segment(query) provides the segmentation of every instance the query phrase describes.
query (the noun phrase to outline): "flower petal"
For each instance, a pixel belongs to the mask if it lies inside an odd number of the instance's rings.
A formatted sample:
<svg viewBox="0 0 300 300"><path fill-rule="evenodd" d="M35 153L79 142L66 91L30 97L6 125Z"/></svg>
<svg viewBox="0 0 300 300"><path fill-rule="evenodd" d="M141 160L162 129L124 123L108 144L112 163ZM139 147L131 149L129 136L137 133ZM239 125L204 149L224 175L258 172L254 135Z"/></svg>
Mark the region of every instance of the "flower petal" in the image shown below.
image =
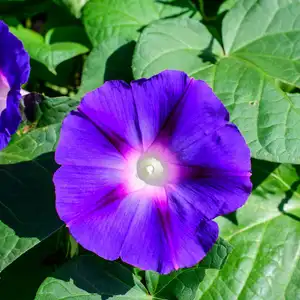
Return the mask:
<svg viewBox="0 0 300 300"><path fill-rule="evenodd" d="M234 124L226 124L222 127L220 127L206 136L194 131L187 124L186 129L175 131L169 142L169 146L178 159L183 165L196 166L200 166L204 168L209 168L221 171L227 170L236 172L236 175L241 174L249 173L251 169L250 151L242 135ZM186 136L185 140L180 138L180 137Z"/></svg>
<svg viewBox="0 0 300 300"><path fill-rule="evenodd" d="M109 168L81 167L83 166L62 166L54 175L54 180L56 195L56 206L59 216L67 225L75 220L80 216L87 216L100 205L104 203L100 200L118 188L122 181L122 171Z"/></svg>
<svg viewBox="0 0 300 300"><path fill-rule="evenodd" d="M196 214L191 211L187 219L177 213L173 204L168 202L162 188L148 188L129 194L116 182L114 190L110 194L111 190L104 185L103 197L99 194L95 195L85 191L93 190L97 187L103 186L95 173L91 174L89 169L85 174L71 167L63 168L55 176L57 199L57 209L60 216L66 223L75 239L85 248L94 252L105 259L114 260L120 257L125 262L146 270L153 270L162 273L168 273L179 268L193 266L203 258L216 240L218 235L217 225L213 222L201 221ZM159 192L152 190L159 189Z"/></svg>
<svg viewBox="0 0 300 300"><path fill-rule="evenodd" d="M146 270L153 270L163 274L169 273L180 268L189 267L193 266L202 260L215 242L218 236L218 228L217 224L211 221L206 222L200 219L199 215L196 211L190 210L188 214L184 216L180 214L173 202L165 192L159 191L151 192L147 195L143 189L140 196L136 194L135 198L139 200L139 205L133 218L121 251L121 258L126 262Z"/></svg>
<svg viewBox="0 0 300 300"><path fill-rule="evenodd" d="M109 81L99 88L87 94L83 99L78 109L91 120L90 121L95 123L109 138L115 146L123 155L128 151L127 145L132 148L140 149L140 135L135 107L132 95L131 87L123 81Z"/></svg>
<svg viewBox="0 0 300 300"><path fill-rule="evenodd" d="M215 174L210 177L188 180L175 185L168 185L168 190L169 194L176 206L178 211L182 214L186 211L191 210L197 210L200 216L208 221L220 215L231 213L244 205L252 190L252 185L249 176L234 176L230 175L224 176Z"/></svg>
<svg viewBox="0 0 300 300"><path fill-rule="evenodd" d="M228 113L221 101L216 97L211 89L205 82L198 80L192 80L183 98L178 104L165 124L155 142L155 144L160 144L176 155L179 162L184 165L207 167L225 170L231 169L245 171L250 171L250 151L244 139L235 125L228 123L229 117Z"/></svg>
<svg viewBox="0 0 300 300"><path fill-rule="evenodd" d="M8 142L9 140L11 135L16 132L17 129L21 121L21 118L19 108L20 93L16 90L10 90L8 93L6 100L7 104L6 109L3 110L0 116L0 133L4 133L8 135Z"/></svg>
<svg viewBox="0 0 300 300"><path fill-rule="evenodd" d="M29 75L30 68L29 63L29 55L24 49L22 42L9 32L8 26L4 22L0 20L0 69L1 73L6 79L11 89L15 89L19 90L21 85L27 82Z"/></svg>
<svg viewBox="0 0 300 300"><path fill-rule="evenodd" d="M29 56L25 50L24 50L22 42L9 32L8 27L3 21L0 21L0 78L2 93L1 91L0 118L0 134L5 136L0 146L0 150L6 146L11 135L15 133L20 123L21 119L19 108L19 102L21 98L20 90L22 85L28 80L30 68L29 61Z"/></svg>
<svg viewBox="0 0 300 300"><path fill-rule="evenodd" d="M135 101L144 149L147 149L153 142L163 126L170 114L175 108L184 96L185 92L187 89L191 80L184 72L168 70L160 73L148 79L142 79L131 82L132 90Z"/></svg>
<svg viewBox="0 0 300 300"><path fill-rule="evenodd" d="M116 149L106 138L97 127L78 112L71 112L64 120L58 145L55 156L56 163L67 165L88 166L101 167L115 169L124 169L124 159Z"/></svg>
<svg viewBox="0 0 300 300"><path fill-rule="evenodd" d="M9 140L9 134L5 133L1 133L0 131L0 150L4 148L8 144Z"/></svg>

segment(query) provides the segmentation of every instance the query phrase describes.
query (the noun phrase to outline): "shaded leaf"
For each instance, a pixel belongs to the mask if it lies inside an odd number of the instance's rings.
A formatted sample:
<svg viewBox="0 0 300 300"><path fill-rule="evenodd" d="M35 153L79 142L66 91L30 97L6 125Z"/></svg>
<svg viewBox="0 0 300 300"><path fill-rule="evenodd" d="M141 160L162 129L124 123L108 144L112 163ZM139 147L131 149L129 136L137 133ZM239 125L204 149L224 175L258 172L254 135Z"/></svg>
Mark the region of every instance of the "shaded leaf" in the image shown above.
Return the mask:
<svg viewBox="0 0 300 300"><path fill-rule="evenodd" d="M180 20L177 19L173 20L162 20L154 23L143 31L135 50L133 62L133 73L135 78L148 77L153 75L164 69L175 69L184 70L192 76L197 76L198 72L211 66L211 62L217 61L218 56L222 56L222 50L219 44L211 35L204 25L192 19L184 19Z"/></svg>
<svg viewBox="0 0 300 300"><path fill-rule="evenodd" d="M37 158L32 161L6 165L0 165L1 194L0 205L0 272L19 257L35 245L56 231L62 225L56 214L54 200L54 188L52 182L52 175L58 166L54 162L52 153Z"/></svg>
<svg viewBox="0 0 300 300"><path fill-rule="evenodd" d="M88 35L92 43L95 47L87 59L83 70L82 81L79 92L79 96L83 96L87 92L97 88L107 80L118 79L129 81L133 79L131 68L133 52L135 42L144 26L151 22L160 18L169 18L177 16L200 18L199 15L189 1L183 0L170 1L136 0L125 1L119 0L91 0L85 5L83 15L83 21Z"/></svg>
<svg viewBox="0 0 300 300"><path fill-rule="evenodd" d="M82 255L65 264L50 277L45 280L38 290L35 300L41 300L84 299L88 300L111 299L149 299L146 289L130 269L117 262L112 262L106 261L94 255Z"/></svg>
<svg viewBox="0 0 300 300"><path fill-rule="evenodd" d="M223 238L219 238L205 258L199 263L199 267L203 268L214 269L221 269L225 263L228 256L232 251L233 247L225 240Z"/></svg>
<svg viewBox="0 0 300 300"><path fill-rule="evenodd" d="M106 40L93 49L86 60L83 70L81 86L80 86L78 94L82 96L87 92L91 91L101 86L106 80L122 80L131 81L133 78L131 67L131 60L134 50L135 42L131 41L131 42L121 37L113 37Z"/></svg>
<svg viewBox="0 0 300 300"><path fill-rule="evenodd" d="M9 300L20 299L20 292L21 290L22 300L33 300L38 289L41 284L46 278L52 274L56 266L66 259L63 246L63 240L61 240L61 233L66 230L63 228L62 230L58 230L48 238L37 245L22 255L1 273L0 285L1 295L1 299Z"/></svg>
<svg viewBox="0 0 300 300"><path fill-rule="evenodd" d="M83 7L89 0L54 0L54 2L60 5L62 5L66 7L70 12L73 15L77 18L79 18L81 15L81 11Z"/></svg>
<svg viewBox="0 0 300 300"><path fill-rule="evenodd" d="M65 96L60 98L47 98L39 104L40 116L33 128L21 127L19 134L16 134L8 146L0 152L0 179L1 183L0 216L0 271L6 267L24 253L57 230L62 225L55 210L55 202L54 187L52 181L52 176L57 167L53 157L53 153L48 153L53 151L57 142L62 120L70 110L74 109L78 102Z"/></svg>
<svg viewBox="0 0 300 300"><path fill-rule="evenodd" d="M146 271L145 274L146 282L148 290L155 299L194 299L200 284L204 277L206 268L219 269L223 266L227 258L228 254L232 251L232 247L227 242L221 238L219 238L211 250L203 260L196 266L192 268L179 270L168 275L161 275L158 273L150 271Z"/></svg>
<svg viewBox="0 0 300 300"><path fill-rule="evenodd" d="M50 36L44 38L43 36L29 29L24 28L20 26L16 28L11 27L10 29L12 33L18 37L23 43L25 48L28 52L31 58L45 65L52 73L56 74L55 68L62 62L81 54L88 52L88 48L83 45L77 43L69 42L64 42L49 44L49 40ZM50 31L49 36L53 33Z"/></svg>
<svg viewBox="0 0 300 300"><path fill-rule="evenodd" d="M7 147L0 152L0 164L9 164L24 161L29 161L45 153L54 151L58 140L62 121L66 115L78 105L78 101L67 97L59 97L57 98L46 98L39 106L40 114L41 112L40 118L32 127L27 125L21 128L14 136L12 140Z"/></svg>
<svg viewBox="0 0 300 300"><path fill-rule="evenodd" d="M297 86L299 85L300 71L299 64L300 50L298 41L300 37L300 21L298 12L300 8L300 2L291 0L239 0L225 17L222 29L225 56L215 56L216 60L210 60L204 64L204 60L199 58L199 52L209 39L209 33L203 29L197 38L191 29L190 25L179 20L170 20L168 31L166 29L166 21L160 21L148 27L142 34L135 51L133 63L134 77L138 78L144 76L149 77L165 69L179 69L198 79L206 80L226 106L231 114L231 120L238 125L251 149L252 154L255 158L278 162L300 163L300 140L297 127L300 125L299 94L290 95L281 90L278 84L278 80ZM173 33L169 39L159 33ZM175 37L179 41L175 45L171 38Z"/></svg>
<svg viewBox="0 0 300 300"><path fill-rule="evenodd" d="M255 161L253 176L256 177L267 172L267 178L257 187L244 207L237 211L238 227L223 217L217 218L221 231L221 235L233 245L233 251L229 255L227 262L221 270L208 270L204 279L200 284L199 294L194 299L217 299L221 294L224 299L286 299L291 300L298 299L300 295L300 275L299 271L300 259L300 183L299 179L300 169L289 165L281 165L270 173L261 162Z"/></svg>
<svg viewBox="0 0 300 300"><path fill-rule="evenodd" d="M121 0L90 0L85 6L83 10L83 21L88 35L93 45L96 46L108 38L113 37L122 37L128 40L136 40L139 34L139 31L146 25L155 20L162 18L186 15L187 16L192 16L197 13L194 7L186 0L167 1L147 0L129 0L125 1Z"/></svg>

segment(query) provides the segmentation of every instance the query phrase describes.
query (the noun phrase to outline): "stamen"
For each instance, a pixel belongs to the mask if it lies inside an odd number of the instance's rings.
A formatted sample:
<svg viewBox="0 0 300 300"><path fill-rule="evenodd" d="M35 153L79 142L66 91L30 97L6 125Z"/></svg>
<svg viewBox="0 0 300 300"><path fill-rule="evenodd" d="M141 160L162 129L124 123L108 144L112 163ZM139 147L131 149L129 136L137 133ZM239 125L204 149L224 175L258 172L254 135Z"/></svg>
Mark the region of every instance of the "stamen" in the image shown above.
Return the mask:
<svg viewBox="0 0 300 300"><path fill-rule="evenodd" d="M165 182L166 176L166 168L161 161L154 157L148 156L143 156L138 160L137 165L137 173L138 177L146 183L150 185L161 186Z"/></svg>

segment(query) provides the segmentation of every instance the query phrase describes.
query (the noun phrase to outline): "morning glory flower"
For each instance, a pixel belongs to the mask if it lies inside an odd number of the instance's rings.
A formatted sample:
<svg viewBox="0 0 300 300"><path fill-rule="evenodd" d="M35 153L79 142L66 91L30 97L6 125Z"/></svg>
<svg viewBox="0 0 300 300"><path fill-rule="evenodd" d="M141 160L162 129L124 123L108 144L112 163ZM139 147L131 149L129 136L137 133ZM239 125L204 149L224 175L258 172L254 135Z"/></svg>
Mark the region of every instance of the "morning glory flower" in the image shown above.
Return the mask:
<svg viewBox="0 0 300 300"><path fill-rule="evenodd" d="M236 126L230 123L227 110L205 82L188 77L185 73L178 71L165 71L148 79L141 79L128 84L122 81L108 81L101 87L87 94L82 100L77 110L73 112L64 120L56 153L56 160L61 166L54 176L56 191L56 208L61 219L65 222L74 238L85 248L108 260L114 260L120 258L125 262L145 270L153 270L164 274L180 268L193 266L201 260L211 248L218 236L218 227L213 218L235 211L245 203L251 191L250 172L250 151Z"/></svg>
<svg viewBox="0 0 300 300"><path fill-rule="evenodd" d="M7 146L11 135L15 133L20 123L21 119L19 108L19 104L21 97L21 85L25 83L28 79L30 67L29 64L29 57L24 48L20 40L19 40L9 32L8 27L4 22L0 20L0 150Z"/></svg>

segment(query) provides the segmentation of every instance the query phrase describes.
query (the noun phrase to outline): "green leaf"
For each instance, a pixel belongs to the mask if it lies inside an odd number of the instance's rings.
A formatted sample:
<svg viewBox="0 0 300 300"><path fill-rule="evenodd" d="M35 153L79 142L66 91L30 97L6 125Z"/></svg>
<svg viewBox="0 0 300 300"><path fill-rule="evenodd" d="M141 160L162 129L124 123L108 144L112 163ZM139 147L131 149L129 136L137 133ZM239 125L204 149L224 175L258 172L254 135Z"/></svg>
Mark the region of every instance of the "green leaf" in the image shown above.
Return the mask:
<svg viewBox="0 0 300 300"><path fill-rule="evenodd" d="M82 255L65 264L50 277L45 280L38 290L35 300L55 300L78 299L87 300L112 299L137 299L135 300L149 299L146 289L130 269L117 262L112 262L106 261L94 255Z"/></svg>
<svg viewBox="0 0 300 300"><path fill-rule="evenodd" d="M151 76L165 69L179 69L198 79L206 80L211 86L230 112L232 121L238 125L251 149L252 156L256 158L278 162L300 163L300 139L297 128L300 121L299 94L290 95L281 90L278 84L279 80L291 85L300 86L300 49L298 41L300 37L300 24L297 12L300 10L300 2L291 0L239 0L225 17L222 29L225 56L218 56L214 62L211 57L214 50L207 46L207 51L210 59L201 57L201 50L213 39L205 29L198 30L198 37L190 28L191 21L185 23L179 20L160 21L149 26L142 34L135 51L133 62L133 69L135 78ZM171 44L172 37L180 42ZM169 33L170 38L165 38L165 33ZM166 22L169 22L169 29L166 29Z"/></svg>
<svg viewBox="0 0 300 300"><path fill-rule="evenodd" d="M0 207L0 272L28 250L53 233L62 225L57 216L55 209L54 198L54 188L52 182L52 176L57 167L53 159L52 153L38 157L32 161L6 165L0 165L1 194Z"/></svg>
<svg viewBox="0 0 300 300"><path fill-rule="evenodd" d="M200 284L205 275L205 269L209 268L216 269L221 269L226 260L228 255L232 250L232 246L220 237L206 257L196 266L192 268L179 270L168 275L161 275L155 272L149 271L145 271L145 276L147 287L151 295L153 295L154 299L194 299Z"/></svg>
<svg viewBox="0 0 300 300"><path fill-rule="evenodd" d="M61 123L66 114L77 106L78 102L67 97L60 98L46 98L39 106L41 113L40 117L33 126L33 128L28 128L28 126L21 127L19 133L15 135L9 145L0 152L0 178L1 182L0 219L0 271L6 267L24 253L57 230L61 225L56 213L54 200L55 198L52 180L53 173L58 168L54 161L52 152L57 144Z"/></svg>
<svg viewBox="0 0 300 300"><path fill-rule="evenodd" d="M218 10L218 14L221 14L229 10L239 1L241 0L225 0L225 2L224 0L220 6L219 6Z"/></svg>
<svg viewBox="0 0 300 300"><path fill-rule="evenodd" d="M78 105L78 101L67 97L60 97L56 98L46 98L39 106L42 114L37 123L32 125L32 129L28 126L23 127L17 132L8 146L0 152L0 164L10 164L25 161L29 161L45 153L54 151L58 140L62 121L66 115Z"/></svg>
<svg viewBox="0 0 300 300"><path fill-rule="evenodd" d="M83 7L89 0L54 0L54 2L58 4L66 7L70 12L73 15L77 18L80 18L81 14L81 11Z"/></svg>
<svg viewBox="0 0 300 300"><path fill-rule="evenodd" d="M135 43L124 38L120 37L113 37L106 40L93 49L86 60L83 70L81 84L78 95L82 96L86 93L100 87L106 80L124 80L128 82L132 80L133 78L131 67L131 59L133 54Z"/></svg>
<svg viewBox="0 0 300 300"><path fill-rule="evenodd" d="M38 289L41 284L46 278L52 274L55 267L63 262L66 258L64 240L65 236L61 234L67 230L63 228L57 231L49 237L25 253L1 272L0 288L1 292L1 298L9 300L20 299L20 290L22 295L21 300L33 300Z"/></svg>
<svg viewBox="0 0 300 300"><path fill-rule="evenodd" d="M253 180L255 184L263 178L260 177L267 177L257 187L244 207L236 212L237 226L227 219L220 217L217 220L219 224L222 236L232 244L234 250L229 255L226 263L221 270L208 270L204 279L200 284L199 294L194 299L217 299L221 294L223 299L266 299L271 300L284 299L291 300L298 299L300 294L300 275L299 271L300 261L300 183L299 179L300 168L289 165L281 165L273 170L274 164L254 160L253 169Z"/></svg>
<svg viewBox="0 0 300 300"><path fill-rule="evenodd" d="M236 6L232 9L224 19L223 30L223 41L226 54L232 54L244 63L249 64L262 74L266 73L271 76L295 85L300 87L300 64L299 59L300 47L297 42L300 36L300 25L298 12L300 8L300 2L291 0L282 0L279 6L277 0L269 0L259 1L255 0L247 1L238 1ZM262 20L259 22L255 21Z"/></svg>
<svg viewBox="0 0 300 300"><path fill-rule="evenodd" d="M232 8L234 5L238 0L208 0L210 1L204 0L198 0L198 5L202 15L205 21L210 21L215 19L221 14Z"/></svg>
<svg viewBox="0 0 300 300"><path fill-rule="evenodd" d="M69 26L63 26L51 28L47 33L47 38L48 44L60 43L67 42L77 43L85 46L90 49L92 47L87 35L83 27L81 26L76 25L73 25Z"/></svg>
<svg viewBox="0 0 300 300"><path fill-rule="evenodd" d="M223 238L219 238L205 258L199 263L199 267L211 269L221 269L225 263L228 256L232 251L233 247L225 240Z"/></svg>
<svg viewBox="0 0 300 300"><path fill-rule="evenodd" d="M146 25L155 20L162 18L182 16L190 16L197 15L195 8L186 0L167 1L139 0L129 0L125 1L121 0L90 0L85 6L83 10L83 21L88 35L93 45L95 46L112 36L125 38L129 40L136 40L139 34L139 31Z"/></svg>
<svg viewBox="0 0 300 300"><path fill-rule="evenodd" d="M200 267L196 267L198 268L193 268L181 270L174 272L169 275L160 275L157 273L149 271L146 272L146 281L147 287L154 299L164 300L173 299L185 300L194 299L196 293L199 287L200 282L202 281L205 276L205 269Z"/></svg>
<svg viewBox="0 0 300 300"><path fill-rule="evenodd" d="M216 61L217 57L222 55L222 49L215 39L211 35L204 25L195 20L189 19L159 20L144 30L139 40L134 54L133 65L133 73L135 78L148 77L154 75L160 71L169 68L183 70L192 76L196 76L198 72L211 66L211 62Z"/></svg>
<svg viewBox="0 0 300 300"><path fill-rule="evenodd" d="M46 97L44 101L43 100L39 107L42 113L41 117L38 121L37 127L45 127L45 126L61 124L63 120L70 111L75 110L79 103L80 102L76 99L75 99L67 97L62 97L50 98Z"/></svg>
<svg viewBox="0 0 300 300"><path fill-rule="evenodd" d="M52 31L48 32L48 37L46 33L45 38L41 35L34 31L20 26L16 28L10 28L11 32L19 38L23 43L25 48L28 52L31 58L43 64L54 74L56 74L55 68L61 63L78 55L83 54L89 51L89 49L81 44L69 42L64 42L49 44L49 40L52 33Z"/></svg>
<svg viewBox="0 0 300 300"><path fill-rule="evenodd" d="M23 18L23 19L30 16L39 14L39 13L47 11L51 6L52 2L51 0L38 0L40 1L32 0L0 0L0 10L1 14L10 16L12 15L18 17Z"/></svg>
<svg viewBox="0 0 300 300"><path fill-rule="evenodd" d="M83 96L85 93L97 88L107 80L118 79L129 81L133 79L131 68L131 64L135 42L144 26L153 21L162 18L180 16L201 18L189 1L183 0L168 1L138 0L130 0L125 2L122 0L91 0L85 6L83 12L83 21L88 35L92 43L95 47L87 59L83 69L82 82L79 92L79 96Z"/></svg>

